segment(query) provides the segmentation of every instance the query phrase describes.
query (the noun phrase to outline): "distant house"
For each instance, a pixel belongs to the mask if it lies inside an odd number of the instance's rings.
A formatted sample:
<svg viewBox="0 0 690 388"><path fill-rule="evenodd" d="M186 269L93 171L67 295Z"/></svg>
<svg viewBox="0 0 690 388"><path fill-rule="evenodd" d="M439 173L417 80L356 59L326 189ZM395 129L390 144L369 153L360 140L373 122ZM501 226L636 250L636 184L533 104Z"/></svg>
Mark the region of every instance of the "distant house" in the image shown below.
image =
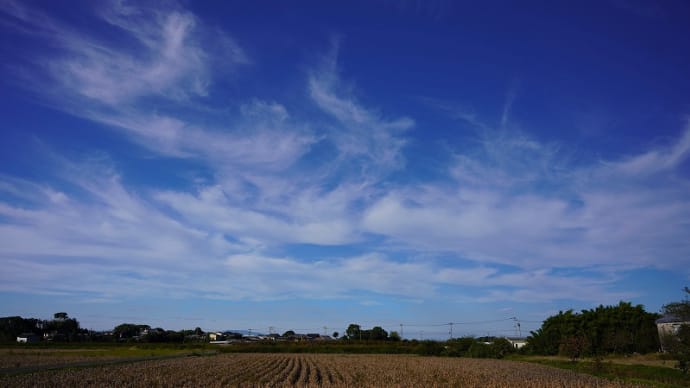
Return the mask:
<svg viewBox="0 0 690 388"><path fill-rule="evenodd" d="M506 339L510 342L514 349L519 349L523 347L527 344L527 339L523 337L506 337Z"/></svg>
<svg viewBox="0 0 690 388"><path fill-rule="evenodd" d="M690 321L685 321L679 318L672 315L666 315L654 321L656 322L662 352L666 352L664 345L666 337L672 336L678 333L679 328L683 325L690 325Z"/></svg>
<svg viewBox="0 0 690 388"><path fill-rule="evenodd" d="M222 341L226 340L226 335L220 332L216 332L212 333L209 333L208 336L210 341Z"/></svg>
<svg viewBox="0 0 690 388"><path fill-rule="evenodd" d="M18 336L17 335L16 341L19 343L33 343L38 342L39 339L37 335L33 333L23 333Z"/></svg>

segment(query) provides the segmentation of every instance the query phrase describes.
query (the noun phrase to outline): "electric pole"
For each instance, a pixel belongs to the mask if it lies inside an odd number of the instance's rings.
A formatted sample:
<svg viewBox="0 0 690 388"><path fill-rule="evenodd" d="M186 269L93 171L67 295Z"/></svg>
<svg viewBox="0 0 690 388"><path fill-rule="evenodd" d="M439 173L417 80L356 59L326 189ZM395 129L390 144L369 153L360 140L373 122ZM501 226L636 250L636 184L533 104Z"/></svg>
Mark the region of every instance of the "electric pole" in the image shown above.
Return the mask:
<svg viewBox="0 0 690 388"><path fill-rule="evenodd" d="M519 320L517 317L513 317L510 319L514 320L515 324L516 336L517 334L518 338L521 338L521 328Z"/></svg>

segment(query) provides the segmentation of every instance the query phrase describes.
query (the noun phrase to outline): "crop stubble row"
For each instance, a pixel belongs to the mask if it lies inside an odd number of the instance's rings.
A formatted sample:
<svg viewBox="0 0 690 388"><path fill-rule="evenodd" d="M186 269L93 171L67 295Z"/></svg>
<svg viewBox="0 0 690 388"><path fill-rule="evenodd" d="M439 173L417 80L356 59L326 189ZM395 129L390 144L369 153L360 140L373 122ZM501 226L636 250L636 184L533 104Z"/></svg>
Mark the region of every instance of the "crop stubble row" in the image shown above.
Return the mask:
<svg viewBox="0 0 690 388"><path fill-rule="evenodd" d="M139 387L174 386L185 387L210 386L269 386L273 387L290 386L312 387L327 386L394 386L417 387L449 386L486 387L624 387L629 385L539 365L507 361L457 358L435 358L399 355L335 355L313 354L223 354L218 356L148 361L122 365L40 372L29 374L0 377L0 387L39 386L45 387L58 386Z"/></svg>

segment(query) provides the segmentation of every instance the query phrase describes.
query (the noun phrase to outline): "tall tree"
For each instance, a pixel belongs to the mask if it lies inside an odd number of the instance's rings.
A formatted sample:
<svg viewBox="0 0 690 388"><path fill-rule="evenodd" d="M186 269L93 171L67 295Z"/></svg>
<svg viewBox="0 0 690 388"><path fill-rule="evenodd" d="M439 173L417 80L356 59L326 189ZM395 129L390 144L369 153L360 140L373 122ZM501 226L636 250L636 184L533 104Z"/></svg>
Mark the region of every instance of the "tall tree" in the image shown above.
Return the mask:
<svg viewBox="0 0 690 388"><path fill-rule="evenodd" d="M350 339L361 339L361 334L362 336L360 325L356 324L352 323L354 324L350 324L346 330L346 334L349 340Z"/></svg>
<svg viewBox="0 0 690 388"><path fill-rule="evenodd" d="M374 326L376 327L373 327L369 336L369 339L374 340L383 341L388 339L388 334L384 329L379 326Z"/></svg>

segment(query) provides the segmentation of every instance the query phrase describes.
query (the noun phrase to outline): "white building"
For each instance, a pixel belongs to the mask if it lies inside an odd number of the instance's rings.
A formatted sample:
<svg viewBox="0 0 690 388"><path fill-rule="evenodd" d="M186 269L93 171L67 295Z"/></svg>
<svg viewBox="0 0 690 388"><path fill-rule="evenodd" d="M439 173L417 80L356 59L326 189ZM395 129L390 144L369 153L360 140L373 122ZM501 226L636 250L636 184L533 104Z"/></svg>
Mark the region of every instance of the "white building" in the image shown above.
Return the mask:
<svg viewBox="0 0 690 388"><path fill-rule="evenodd" d="M527 344L527 339L522 337L507 337L506 339L508 340L515 349L519 349L523 347Z"/></svg>
<svg viewBox="0 0 690 388"><path fill-rule="evenodd" d="M33 343L38 342L38 336L33 333L23 333L16 337L16 341L19 343Z"/></svg>

